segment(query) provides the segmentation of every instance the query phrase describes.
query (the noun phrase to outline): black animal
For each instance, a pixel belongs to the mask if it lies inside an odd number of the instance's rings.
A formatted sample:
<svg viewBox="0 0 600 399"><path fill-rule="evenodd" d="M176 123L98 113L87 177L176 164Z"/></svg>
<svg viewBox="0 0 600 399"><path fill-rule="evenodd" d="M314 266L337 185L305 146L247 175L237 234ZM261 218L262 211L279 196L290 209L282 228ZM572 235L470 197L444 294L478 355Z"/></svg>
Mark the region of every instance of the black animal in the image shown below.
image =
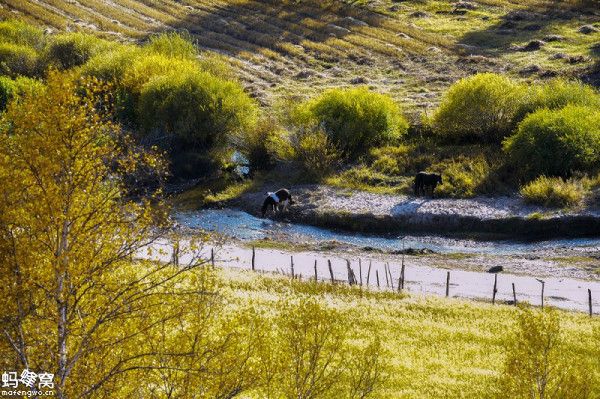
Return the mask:
<svg viewBox="0 0 600 399"><path fill-rule="evenodd" d="M432 173L428 173L421 171L416 174L414 184L414 192L416 196L422 195L425 196L426 194L426 187L431 189L431 196L433 196L434 191L437 184L442 184L442 176L438 174Z"/></svg>
<svg viewBox="0 0 600 399"><path fill-rule="evenodd" d="M263 219L270 208L273 212L280 211L286 211L288 206L294 204L292 197L288 189L280 189L275 192L267 192L266 195L267 195L263 203L261 211Z"/></svg>

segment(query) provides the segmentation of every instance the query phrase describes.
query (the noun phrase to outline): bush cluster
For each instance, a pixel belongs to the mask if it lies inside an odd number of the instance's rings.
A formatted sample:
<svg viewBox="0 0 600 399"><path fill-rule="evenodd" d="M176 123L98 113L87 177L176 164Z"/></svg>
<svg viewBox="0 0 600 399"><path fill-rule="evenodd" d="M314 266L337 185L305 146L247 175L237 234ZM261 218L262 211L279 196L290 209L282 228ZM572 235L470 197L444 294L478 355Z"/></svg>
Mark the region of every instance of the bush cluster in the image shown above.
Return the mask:
<svg viewBox="0 0 600 399"><path fill-rule="evenodd" d="M510 161L519 168L519 173L528 178L534 178L542 174L557 176L569 177L575 171L581 171L585 172L593 170L600 165L600 112L596 109L578 106L568 106L557 111L546 109L539 110L528 116L520 123L516 134L508 138L504 143L504 149Z"/></svg>
<svg viewBox="0 0 600 399"><path fill-rule="evenodd" d="M550 178L545 176L541 176L527 184L521 188L520 192L526 202L550 207L565 207L577 205L581 202L585 193L585 189L581 181L571 179L567 180L557 177Z"/></svg>
<svg viewBox="0 0 600 399"><path fill-rule="evenodd" d="M444 94L440 105L432 117L431 124L435 132L446 141L459 142L477 141L491 143L498 143L511 132L513 120L519 104L518 98L522 96L524 91L523 87L504 76L489 73L485 73L462 79L456 83Z"/></svg>
<svg viewBox="0 0 600 399"><path fill-rule="evenodd" d="M321 95L301 105L297 118L298 123L305 125L315 125L324 130L335 146L351 159L355 159L370 148L380 145L393 143L406 134L409 126L399 107L389 96L373 92L364 87L350 89L334 89L326 91Z"/></svg>

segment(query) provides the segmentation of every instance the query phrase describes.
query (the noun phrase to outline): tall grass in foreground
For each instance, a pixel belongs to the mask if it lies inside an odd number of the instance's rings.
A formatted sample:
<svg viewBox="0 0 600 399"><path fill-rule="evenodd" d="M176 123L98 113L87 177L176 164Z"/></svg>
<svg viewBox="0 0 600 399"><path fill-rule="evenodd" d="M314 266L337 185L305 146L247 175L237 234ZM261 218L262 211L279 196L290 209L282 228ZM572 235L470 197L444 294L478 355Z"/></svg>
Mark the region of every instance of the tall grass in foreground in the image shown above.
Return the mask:
<svg viewBox="0 0 600 399"><path fill-rule="evenodd" d="M284 278L264 276L239 271L223 270L224 282L229 288L228 293L240 307L249 300L269 314L279 308L282 298L293 296L313 298L323 306L334 309L351 320L351 325L357 335L375 332L380 337L387 377L372 397L381 398L557 398L560 390L550 391L560 384L573 394L563 397L580 398L597 397L599 388L600 322L582 314L513 307L414 295L407 296L390 292L367 291L346 286L294 281ZM536 383L542 381L548 389L546 395L540 395ZM543 356L547 348L551 357Z"/></svg>

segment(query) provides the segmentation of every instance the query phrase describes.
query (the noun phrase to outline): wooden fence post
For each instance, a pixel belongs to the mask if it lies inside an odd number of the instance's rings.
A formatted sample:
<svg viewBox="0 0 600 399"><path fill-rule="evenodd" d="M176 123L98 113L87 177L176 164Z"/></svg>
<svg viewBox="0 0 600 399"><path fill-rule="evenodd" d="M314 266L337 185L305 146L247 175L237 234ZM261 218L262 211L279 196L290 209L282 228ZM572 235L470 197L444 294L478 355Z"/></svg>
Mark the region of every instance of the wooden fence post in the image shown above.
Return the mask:
<svg viewBox="0 0 600 399"><path fill-rule="evenodd" d="M387 264L384 264L384 272L386 280L386 287L389 287L389 280L387 270Z"/></svg>
<svg viewBox="0 0 600 399"><path fill-rule="evenodd" d="M180 247L178 239L173 245L172 262L175 266L179 266L179 257Z"/></svg>
<svg viewBox="0 0 600 399"><path fill-rule="evenodd" d="M330 274L331 279L331 283L333 284L335 283L332 267L331 262L332 261L328 260L328 266Z"/></svg>
<svg viewBox="0 0 600 399"><path fill-rule="evenodd" d="M369 265L368 269L367 280L366 282L367 286L369 285L370 275L372 263L372 261L369 261Z"/></svg>
<svg viewBox="0 0 600 399"><path fill-rule="evenodd" d="M393 291L394 289L394 283L392 275L390 265L389 267L389 263L387 263L387 269L389 274L390 284Z"/></svg>
<svg viewBox="0 0 600 399"><path fill-rule="evenodd" d="M314 267L314 272L315 282L319 281L318 280L317 265L317 261L315 258Z"/></svg>
<svg viewBox="0 0 600 399"><path fill-rule="evenodd" d="M378 270L376 270L376 277L377 283L377 287L380 288L380 282L379 277Z"/></svg>
<svg viewBox="0 0 600 399"><path fill-rule="evenodd" d="M352 286L354 282L353 283L352 272L350 266L350 261L346 259L347 268L348 280L349 285Z"/></svg>
<svg viewBox="0 0 600 399"><path fill-rule="evenodd" d="M255 248L256 247L252 246L252 260L251 265L252 271L255 271L255 256L256 256L255 252Z"/></svg>
<svg viewBox="0 0 600 399"><path fill-rule="evenodd" d="M294 265L293 256L291 256L291 276L293 280L295 276L294 273Z"/></svg>
<svg viewBox="0 0 600 399"><path fill-rule="evenodd" d="M401 287L404 291L405 285L405 267L404 263L402 263L401 270L401 283L402 287Z"/></svg>
<svg viewBox="0 0 600 399"><path fill-rule="evenodd" d="M513 281L512 285L513 295L513 301L515 306L517 305L517 301L515 285Z"/></svg>
<svg viewBox="0 0 600 399"><path fill-rule="evenodd" d="M588 289L588 300L589 312L589 316L592 317L593 315L592 300L592 296L591 289Z"/></svg>
<svg viewBox="0 0 600 399"><path fill-rule="evenodd" d="M214 248L211 248L211 262L212 268L215 268L215 263Z"/></svg>
<svg viewBox="0 0 600 399"><path fill-rule="evenodd" d="M497 292L497 274L494 274L494 284L493 291L492 304L495 304L495 300Z"/></svg>
<svg viewBox="0 0 600 399"><path fill-rule="evenodd" d="M449 297L449 293L450 277L450 271L447 272L446 285L446 297Z"/></svg>
<svg viewBox="0 0 600 399"><path fill-rule="evenodd" d="M542 284L541 297L541 308L544 309L544 297L545 281L544 281L540 279L535 279Z"/></svg>
<svg viewBox="0 0 600 399"><path fill-rule="evenodd" d="M360 257L359 259L359 271L360 285L362 288L363 284L362 267L362 263Z"/></svg>

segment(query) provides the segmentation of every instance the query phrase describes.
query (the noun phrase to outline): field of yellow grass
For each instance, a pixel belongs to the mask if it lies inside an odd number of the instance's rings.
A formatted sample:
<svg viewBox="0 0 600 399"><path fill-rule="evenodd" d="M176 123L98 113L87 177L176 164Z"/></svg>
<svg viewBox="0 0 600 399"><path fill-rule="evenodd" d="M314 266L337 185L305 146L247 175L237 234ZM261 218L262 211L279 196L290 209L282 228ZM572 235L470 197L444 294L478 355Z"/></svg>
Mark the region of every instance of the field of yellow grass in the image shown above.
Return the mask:
<svg viewBox="0 0 600 399"><path fill-rule="evenodd" d="M487 304L453 299L445 299L415 295L405 296L397 293L368 291L346 286L294 281L284 277L228 270L221 270L221 276L226 287L225 295L242 304L252 303L268 312L273 312L285 297L309 297L348 316L359 336L374 331L381 337L389 375L374 397L391 398L484 398L492 397L505 363L507 343L512 339L519 309L513 306ZM594 365L596 377L600 369L598 362L600 323L584 314L559 312L559 317L564 345L575 353L581 361L589 361Z"/></svg>

